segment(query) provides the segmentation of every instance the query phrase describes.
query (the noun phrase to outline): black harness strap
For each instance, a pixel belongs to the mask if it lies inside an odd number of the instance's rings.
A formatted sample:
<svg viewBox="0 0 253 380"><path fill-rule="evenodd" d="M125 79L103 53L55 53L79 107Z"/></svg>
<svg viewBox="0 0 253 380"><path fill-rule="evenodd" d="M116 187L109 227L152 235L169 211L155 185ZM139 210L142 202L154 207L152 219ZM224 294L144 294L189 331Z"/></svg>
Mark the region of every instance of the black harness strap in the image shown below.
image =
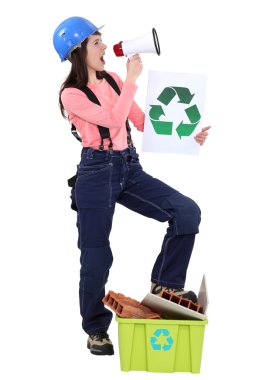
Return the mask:
<svg viewBox="0 0 253 380"><path fill-rule="evenodd" d="M121 93L117 83L116 82L112 76L106 72L104 76L107 81L119 96ZM128 146L132 148L134 146L133 143L131 136L131 128L128 119L126 121L127 138L127 142Z"/></svg>
<svg viewBox="0 0 253 380"><path fill-rule="evenodd" d="M98 127L101 139L99 150L103 150L104 148L104 144L103 140L107 138L110 140L109 149L112 149L112 141L110 135L109 129L98 125L97 127ZM98 99L91 89L88 87L83 87L81 90L84 92L90 101L98 105L101 105Z"/></svg>
<svg viewBox="0 0 253 380"><path fill-rule="evenodd" d="M75 126L72 124L71 125L71 132L78 141L82 142L82 140L77 131Z"/></svg>
<svg viewBox="0 0 253 380"><path fill-rule="evenodd" d="M104 139L108 138L110 142L109 145L109 150L112 150L113 145L110 134L109 128L107 128L98 125L97 127L98 127L101 139L99 150L104 150ZM98 105L101 105L97 97L96 96L89 87L86 86L81 89L86 95L90 101ZM109 74L105 72L104 77L106 80L115 91L119 96L120 94L120 90L116 82L113 77ZM128 146L132 148L134 146L133 143L131 136L131 130L128 119L126 121L127 138L127 142ZM74 136L78 141L82 141L74 125L72 123L71 126L71 131Z"/></svg>

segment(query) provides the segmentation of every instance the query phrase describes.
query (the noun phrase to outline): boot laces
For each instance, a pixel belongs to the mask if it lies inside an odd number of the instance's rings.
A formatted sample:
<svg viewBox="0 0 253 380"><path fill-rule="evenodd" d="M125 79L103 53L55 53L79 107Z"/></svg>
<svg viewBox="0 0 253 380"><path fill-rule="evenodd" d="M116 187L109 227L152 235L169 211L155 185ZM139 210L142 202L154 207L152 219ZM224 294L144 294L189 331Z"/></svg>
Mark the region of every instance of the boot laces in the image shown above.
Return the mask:
<svg viewBox="0 0 253 380"><path fill-rule="evenodd" d="M91 335L91 338L97 341L102 341L103 339L107 339L108 341L109 337L108 334L105 332L101 332Z"/></svg>

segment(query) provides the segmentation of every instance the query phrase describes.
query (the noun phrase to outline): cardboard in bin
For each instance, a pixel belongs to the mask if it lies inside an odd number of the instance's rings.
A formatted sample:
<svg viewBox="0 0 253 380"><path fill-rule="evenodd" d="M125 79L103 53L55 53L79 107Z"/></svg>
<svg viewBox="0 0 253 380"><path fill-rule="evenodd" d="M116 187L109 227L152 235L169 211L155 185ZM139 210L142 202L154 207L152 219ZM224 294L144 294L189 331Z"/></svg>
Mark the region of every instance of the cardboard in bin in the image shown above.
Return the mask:
<svg viewBox="0 0 253 380"><path fill-rule="evenodd" d="M201 312L196 311L161 297L150 293L149 292L141 302L141 304L151 309L155 312L160 314L162 316L167 319L182 320L204 320L207 318L206 314L209 301L208 296L206 282L206 277L204 274L202 280L198 296L198 302L202 308Z"/></svg>

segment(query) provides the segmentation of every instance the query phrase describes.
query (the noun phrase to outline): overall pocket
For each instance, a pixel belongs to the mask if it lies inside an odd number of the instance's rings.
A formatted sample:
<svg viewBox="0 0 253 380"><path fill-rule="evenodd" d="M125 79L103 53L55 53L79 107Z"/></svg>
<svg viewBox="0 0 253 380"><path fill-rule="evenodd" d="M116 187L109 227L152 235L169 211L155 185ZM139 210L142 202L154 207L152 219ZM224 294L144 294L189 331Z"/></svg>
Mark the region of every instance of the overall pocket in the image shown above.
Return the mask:
<svg viewBox="0 0 253 380"><path fill-rule="evenodd" d="M75 187L76 203L78 208L106 208L111 206L111 190L112 168L112 163L105 163L101 164L97 164L84 166L79 167L78 172L77 179Z"/></svg>

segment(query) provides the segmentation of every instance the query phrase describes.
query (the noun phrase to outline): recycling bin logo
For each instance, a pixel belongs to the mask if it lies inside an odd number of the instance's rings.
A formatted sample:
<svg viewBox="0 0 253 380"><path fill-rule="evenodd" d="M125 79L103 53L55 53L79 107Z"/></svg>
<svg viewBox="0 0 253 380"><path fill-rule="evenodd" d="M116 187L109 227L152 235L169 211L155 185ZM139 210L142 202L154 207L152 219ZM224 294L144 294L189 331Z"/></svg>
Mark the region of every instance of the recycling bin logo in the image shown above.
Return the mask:
<svg viewBox="0 0 253 380"><path fill-rule="evenodd" d="M162 350L166 351L170 350L173 344L173 338L170 336L170 332L166 329L157 329L154 333L150 340L151 345L154 350Z"/></svg>
<svg viewBox="0 0 253 380"><path fill-rule="evenodd" d="M165 87L158 97L157 100L162 104L154 105L150 105L149 117L153 127L156 134L165 135L172 135L173 131L173 121L166 121L160 120L160 116L165 115L164 110L164 106L168 107L173 99L177 96L178 100L177 103L181 103L186 105L186 108L184 109L185 115L183 115L183 119L187 118L186 122L182 120L178 125L174 128L180 139L184 136L190 136L194 131L196 127L200 121L201 117L200 113L196 104L189 105L190 103L194 103L193 99L195 94L191 94L190 90L185 87L174 87Z"/></svg>

